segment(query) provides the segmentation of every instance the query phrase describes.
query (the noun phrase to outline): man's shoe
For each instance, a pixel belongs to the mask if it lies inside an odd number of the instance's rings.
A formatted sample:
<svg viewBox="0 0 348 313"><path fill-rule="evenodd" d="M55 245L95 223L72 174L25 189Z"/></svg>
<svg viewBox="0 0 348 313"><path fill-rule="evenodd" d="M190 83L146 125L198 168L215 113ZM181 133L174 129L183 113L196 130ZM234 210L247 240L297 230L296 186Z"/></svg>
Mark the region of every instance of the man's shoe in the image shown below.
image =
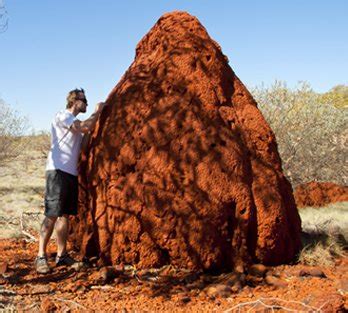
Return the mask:
<svg viewBox="0 0 348 313"><path fill-rule="evenodd" d="M71 266L77 262L71 257L70 257L68 253L63 254L65 255L59 256L57 254L56 261L56 266Z"/></svg>
<svg viewBox="0 0 348 313"><path fill-rule="evenodd" d="M48 265L46 256L40 257L41 256L37 256L37 258L35 260L35 266L37 273L42 274L46 274L50 272L51 270L49 266Z"/></svg>

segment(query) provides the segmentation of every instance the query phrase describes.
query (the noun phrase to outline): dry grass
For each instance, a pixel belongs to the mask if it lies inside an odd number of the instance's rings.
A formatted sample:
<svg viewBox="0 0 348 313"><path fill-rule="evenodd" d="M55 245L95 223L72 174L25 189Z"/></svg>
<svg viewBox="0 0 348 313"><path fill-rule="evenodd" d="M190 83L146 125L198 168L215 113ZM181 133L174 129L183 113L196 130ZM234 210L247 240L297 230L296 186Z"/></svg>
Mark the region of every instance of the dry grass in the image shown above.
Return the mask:
<svg viewBox="0 0 348 313"><path fill-rule="evenodd" d="M332 238L330 238L324 242L319 242L314 245L308 245L303 248L299 256L299 262L306 265L315 266L333 266L336 258L344 255L344 249L342 245Z"/></svg>
<svg viewBox="0 0 348 313"><path fill-rule="evenodd" d="M26 142L24 151L10 162L7 162L0 165L0 216L7 221L1 225L0 238L16 237L20 235L20 230L6 223L11 218L19 218L23 213L30 212L34 213L43 212L43 198L45 182L45 169L46 157L40 147L44 147L47 142L42 136L33 136L24 138ZM35 229L38 225L32 225Z"/></svg>
<svg viewBox="0 0 348 313"><path fill-rule="evenodd" d="M317 208L312 207L300 209L300 213L302 221L302 228L303 234L302 238L304 247L299 256L299 262L308 265L315 265L330 266L334 264L336 258L344 254L347 248L348 236L348 202L342 202L329 205L325 207Z"/></svg>

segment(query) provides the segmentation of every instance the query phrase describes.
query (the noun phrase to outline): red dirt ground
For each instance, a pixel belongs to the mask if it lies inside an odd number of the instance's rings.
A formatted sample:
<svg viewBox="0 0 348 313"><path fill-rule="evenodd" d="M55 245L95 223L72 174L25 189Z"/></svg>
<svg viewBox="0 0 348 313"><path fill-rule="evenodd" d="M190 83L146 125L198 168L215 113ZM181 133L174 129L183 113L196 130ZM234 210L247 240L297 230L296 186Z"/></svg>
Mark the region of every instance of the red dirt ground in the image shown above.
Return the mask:
<svg viewBox="0 0 348 313"><path fill-rule="evenodd" d="M63 311L76 312L96 311L143 312L153 311L170 312L223 312L247 302L254 303L253 311L263 308L261 301L269 305L280 306L298 311L308 311L321 308L322 312L343 312L344 308L348 309L348 256L338 260L333 268L314 268L301 265L272 267L254 266L248 275L239 275L227 273L216 276L180 270L168 267L157 273L146 271L119 271L109 268L100 268L92 265L77 272L67 268L55 268L51 274L44 276L37 275L33 269L33 261L36 254L37 244L18 240L0 240L0 309L15 307L20 311L43 312ZM244 305L244 309L250 309L253 305ZM51 262L54 255L51 252ZM51 245L50 252L54 251Z"/></svg>
<svg viewBox="0 0 348 313"><path fill-rule="evenodd" d="M329 182L313 182L315 181L297 186L294 193L295 200L298 207L302 207L313 206L318 207L327 205L331 203L339 202L344 201L348 201L348 186L344 186Z"/></svg>

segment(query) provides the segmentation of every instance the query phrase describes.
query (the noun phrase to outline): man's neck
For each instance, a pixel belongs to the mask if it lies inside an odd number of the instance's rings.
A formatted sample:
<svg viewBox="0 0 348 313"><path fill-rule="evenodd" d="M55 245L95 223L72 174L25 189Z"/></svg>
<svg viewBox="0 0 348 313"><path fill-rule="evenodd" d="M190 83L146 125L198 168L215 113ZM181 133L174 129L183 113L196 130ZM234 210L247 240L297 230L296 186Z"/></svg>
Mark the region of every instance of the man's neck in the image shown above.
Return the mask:
<svg viewBox="0 0 348 313"><path fill-rule="evenodd" d="M72 107L68 109L66 109L76 117L79 113L80 112L76 109L78 108Z"/></svg>

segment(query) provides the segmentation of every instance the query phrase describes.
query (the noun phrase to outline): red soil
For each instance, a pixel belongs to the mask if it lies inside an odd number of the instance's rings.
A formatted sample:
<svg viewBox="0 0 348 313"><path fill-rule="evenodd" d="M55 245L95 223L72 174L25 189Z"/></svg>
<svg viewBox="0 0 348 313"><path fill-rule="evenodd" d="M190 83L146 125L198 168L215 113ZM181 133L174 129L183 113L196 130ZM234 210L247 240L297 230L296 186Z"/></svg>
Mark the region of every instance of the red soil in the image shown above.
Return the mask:
<svg viewBox="0 0 348 313"><path fill-rule="evenodd" d="M163 15L137 46L135 60L107 99L108 106L103 111L97 127L89 139L80 162L80 200L79 215L74 223L73 244L87 257L98 256L104 264L134 264L139 268L158 267L168 264L191 269L219 270L237 268L241 271L250 262L277 264L291 261L300 249L300 220L290 185L283 174L274 134L258 109L255 101L230 67L218 44L211 39L205 29L196 18L183 11Z"/></svg>
<svg viewBox="0 0 348 313"><path fill-rule="evenodd" d="M28 243L18 240L0 240L0 311L12 311L15 306L19 312L130 312L213 312L223 312L235 306L265 298L264 303L275 306L282 306L284 311L319 312L341 312L348 308L348 257L337 260L336 265L331 268L310 268L299 265L293 266L284 265L275 267L264 268L260 266L250 269L249 274L243 276L232 273L227 273L216 276L195 272L189 272L169 267L156 274L140 270L136 274L121 270L114 275L105 275L107 268L89 267L77 272L67 268L54 268L52 273L44 276L37 275L32 267L37 249L37 243ZM260 304L256 307L252 304L243 306L241 311L263 311L267 308ZM50 245L51 265L54 251Z"/></svg>
<svg viewBox="0 0 348 313"><path fill-rule="evenodd" d="M295 190L294 194L296 203L298 207L304 207L311 206L318 207L327 205L331 203L339 202L348 201L348 186L342 186L334 183L328 182L313 182L315 181L299 185Z"/></svg>

